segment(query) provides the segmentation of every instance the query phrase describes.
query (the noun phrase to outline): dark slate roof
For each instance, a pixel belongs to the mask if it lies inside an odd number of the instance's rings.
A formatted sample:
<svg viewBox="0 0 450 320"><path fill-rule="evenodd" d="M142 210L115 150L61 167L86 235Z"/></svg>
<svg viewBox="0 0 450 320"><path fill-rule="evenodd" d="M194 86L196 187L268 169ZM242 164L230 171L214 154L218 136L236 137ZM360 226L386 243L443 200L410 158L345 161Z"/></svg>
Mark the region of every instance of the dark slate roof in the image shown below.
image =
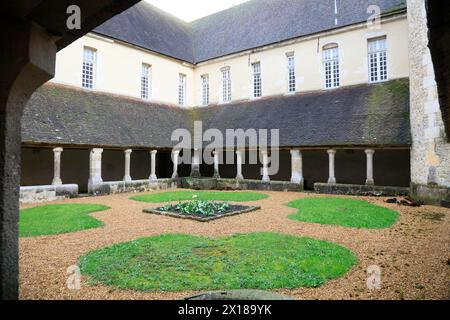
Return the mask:
<svg viewBox="0 0 450 320"><path fill-rule="evenodd" d="M335 26L335 13L334 0L253 0L227 10L203 18L192 23L194 38L194 49L196 62L202 61L290 39L366 21L370 15L366 12L370 4L379 5L383 13L406 6L405 0L338 0L338 24Z"/></svg>
<svg viewBox="0 0 450 320"><path fill-rule="evenodd" d="M191 28L189 24L143 1L114 17L105 23L94 29L94 32L105 35L109 37L127 42L153 51L168 56L192 63L194 60Z"/></svg>
<svg viewBox="0 0 450 320"><path fill-rule="evenodd" d="M125 148L171 148L174 144L170 141L172 132L180 127L192 130L194 120L203 120L203 129L216 128L223 132L227 129L280 129L280 147L301 146L305 147L338 146L409 146L411 142L409 116L409 82L406 78L381 84L364 85L285 96L286 95L232 104L189 109L143 102L142 100L47 83L34 94L25 108L22 125L24 143L37 143L55 145L82 145Z"/></svg>
<svg viewBox="0 0 450 320"><path fill-rule="evenodd" d="M190 120L186 115L186 111L178 107L146 103L141 100L65 86L48 83L39 89L33 94L24 111L22 126L22 142L27 143L33 143L67 145L84 145L108 147L132 147L136 149L151 147L160 148L171 147L171 137L172 131L178 128L190 129Z"/></svg>
<svg viewBox="0 0 450 320"><path fill-rule="evenodd" d="M380 84L367 84L331 90L318 91L311 93L275 97L227 105L212 106L201 109L199 116L203 121L203 130L210 128L216 128L223 132L227 129L279 129L280 145L284 147L301 146L305 147L330 146L405 146L411 144L409 114L409 79L402 79Z"/></svg>
<svg viewBox="0 0 450 320"><path fill-rule="evenodd" d="M189 23L184 22L147 3L142 2L110 20L93 31L95 32L139 46L162 54L192 63L196 63L222 56L328 30L342 27L366 21L369 17L367 11L368 5L378 5L384 14L406 10L406 0L338 0L338 24L335 26L334 0L252 0L242 4Z"/></svg>

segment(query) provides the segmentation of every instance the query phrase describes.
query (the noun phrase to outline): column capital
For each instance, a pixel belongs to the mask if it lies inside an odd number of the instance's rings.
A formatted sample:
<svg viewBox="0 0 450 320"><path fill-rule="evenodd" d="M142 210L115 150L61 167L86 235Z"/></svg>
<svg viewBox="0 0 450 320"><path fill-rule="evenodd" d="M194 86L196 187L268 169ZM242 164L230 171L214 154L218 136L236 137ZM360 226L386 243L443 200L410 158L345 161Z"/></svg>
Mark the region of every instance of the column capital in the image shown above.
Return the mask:
<svg viewBox="0 0 450 320"><path fill-rule="evenodd" d="M123 151L125 152L123 153L127 154L131 154L132 153L132 149L127 149Z"/></svg>
<svg viewBox="0 0 450 320"><path fill-rule="evenodd" d="M334 149L328 149L327 152L329 154L336 154L337 151Z"/></svg>
<svg viewBox="0 0 450 320"><path fill-rule="evenodd" d="M369 155L369 154L373 155L375 152L375 150L373 149L365 149L365 153Z"/></svg>
<svg viewBox="0 0 450 320"><path fill-rule="evenodd" d="M172 150L172 154L179 154L180 152L181 151L177 149L173 149L175 150Z"/></svg>
<svg viewBox="0 0 450 320"><path fill-rule="evenodd" d="M54 149L53 147L53 152L58 153L59 153L63 152L63 148L59 147L55 147Z"/></svg>
<svg viewBox="0 0 450 320"><path fill-rule="evenodd" d="M151 150L150 153L153 154L157 154L158 151L156 150Z"/></svg>
<svg viewBox="0 0 450 320"><path fill-rule="evenodd" d="M92 148L91 151L91 153L100 154L104 153L103 152L103 149L101 148Z"/></svg>

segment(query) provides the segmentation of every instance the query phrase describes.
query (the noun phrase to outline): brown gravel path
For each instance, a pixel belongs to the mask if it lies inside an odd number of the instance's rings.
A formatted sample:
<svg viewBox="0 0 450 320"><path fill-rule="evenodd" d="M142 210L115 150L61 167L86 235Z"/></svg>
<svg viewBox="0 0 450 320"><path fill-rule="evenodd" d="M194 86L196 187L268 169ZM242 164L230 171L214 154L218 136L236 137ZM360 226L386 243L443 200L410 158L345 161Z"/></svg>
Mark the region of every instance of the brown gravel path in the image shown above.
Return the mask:
<svg viewBox="0 0 450 320"><path fill-rule="evenodd" d="M101 285L91 286L83 276L80 290L70 290L66 288L67 268L76 263L78 258L88 252L112 244L163 233L185 233L209 236L219 236L260 231L271 231L332 241L340 244L354 251L359 259L359 263L343 277L329 282L320 288L285 290L277 291L302 299L450 299L450 210L431 206L412 208L387 204L380 198L360 198L400 211L399 221L390 229L374 230L356 229L299 222L286 219L295 209L284 206L290 201L304 197L318 197L314 194L298 193L263 192L271 196L267 199L247 203L261 205L261 210L205 223L142 213L142 209L159 205L128 200L129 194L67 200L53 203L92 203L109 205L112 209L91 215L105 222L105 227L67 234L20 239L20 299L179 299L197 292L170 293L166 292L144 293L118 289ZM367 268L370 264L382 267L382 289L369 291L366 286Z"/></svg>

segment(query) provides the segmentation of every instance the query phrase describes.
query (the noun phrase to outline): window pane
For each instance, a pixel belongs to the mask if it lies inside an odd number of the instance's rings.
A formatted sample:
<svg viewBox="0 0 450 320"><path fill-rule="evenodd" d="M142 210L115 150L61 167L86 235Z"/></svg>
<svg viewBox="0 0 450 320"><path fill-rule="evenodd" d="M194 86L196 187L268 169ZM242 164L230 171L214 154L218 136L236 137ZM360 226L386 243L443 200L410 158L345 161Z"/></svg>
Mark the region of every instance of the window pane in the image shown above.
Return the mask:
<svg viewBox="0 0 450 320"><path fill-rule="evenodd" d="M90 48L84 48L83 55L82 76L82 87L92 89L94 88L94 83L96 56L96 51Z"/></svg>
<svg viewBox="0 0 450 320"><path fill-rule="evenodd" d="M369 66L369 82L376 82L385 81L388 79L387 62L387 51L386 38L381 38L377 39L373 39L368 41L368 50L369 54L368 58Z"/></svg>

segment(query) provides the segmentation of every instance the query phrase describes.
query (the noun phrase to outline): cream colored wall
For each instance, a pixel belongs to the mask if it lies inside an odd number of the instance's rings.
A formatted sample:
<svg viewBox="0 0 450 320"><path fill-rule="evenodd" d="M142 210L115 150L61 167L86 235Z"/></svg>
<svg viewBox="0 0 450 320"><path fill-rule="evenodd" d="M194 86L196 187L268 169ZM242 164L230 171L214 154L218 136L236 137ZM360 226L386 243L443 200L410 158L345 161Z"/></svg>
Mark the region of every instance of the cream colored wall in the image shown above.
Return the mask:
<svg viewBox="0 0 450 320"><path fill-rule="evenodd" d="M387 36L389 79L409 77L408 48L408 26L406 17L384 21L379 30L368 30L365 25L355 26L309 38L290 41L283 44L259 49L252 53L243 53L213 60L194 66L135 47L96 36L90 35L83 37L58 53L56 67L56 75L53 81L80 87L83 50L84 45L97 49L97 69L96 90L110 92L140 98L140 84L141 64L146 63L152 65L152 101L178 104L178 74L182 73L187 75L187 106L201 106L201 75L208 74L210 87L210 104L220 103L222 83L221 78L221 67L231 67L232 92L232 101L250 99L252 95L251 63L260 61L262 71L262 97L287 93L287 63L286 52L295 52L297 92L301 92L324 89L322 66L322 46L331 43L339 44L340 64L340 77L341 87L368 82L367 39L380 36Z"/></svg>
<svg viewBox="0 0 450 320"><path fill-rule="evenodd" d="M56 75L52 81L65 84L81 87L81 75L84 46L91 47L97 50L97 58L95 90L120 94L140 98L141 64L145 63L151 65L151 101L178 104L178 76L180 72L187 76L187 106L194 106L194 98L191 93L193 88L194 74L193 66L187 65L177 60L168 58L130 46L95 36L88 35L79 39L58 53L56 61Z"/></svg>
<svg viewBox="0 0 450 320"><path fill-rule="evenodd" d="M232 101L252 98L252 69L251 64L260 61L262 73L262 97L287 93L288 86L286 53L295 52L297 92L311 91L324 89L324 78L322 68L322 46L331 43L339 44L340 64L340 87L358 84L368 83L368 60L367 39L382 36L387 36L388 56L388 79L404 78L409 76L408 54L408 27L406 18L388 22L384 22L379 30L370 30L363 26L357 29L319 37L311 37L310 39L286 45L264 49L258 52L243 54L233 57L218 59L199 64L195 70L196 86L195 91L196 105L200 105L201 101L200 75L209 74L210 82L210 103L220 103L221 95L221 73L220 69L227 66L231 68L232 90Z"/></svg>

